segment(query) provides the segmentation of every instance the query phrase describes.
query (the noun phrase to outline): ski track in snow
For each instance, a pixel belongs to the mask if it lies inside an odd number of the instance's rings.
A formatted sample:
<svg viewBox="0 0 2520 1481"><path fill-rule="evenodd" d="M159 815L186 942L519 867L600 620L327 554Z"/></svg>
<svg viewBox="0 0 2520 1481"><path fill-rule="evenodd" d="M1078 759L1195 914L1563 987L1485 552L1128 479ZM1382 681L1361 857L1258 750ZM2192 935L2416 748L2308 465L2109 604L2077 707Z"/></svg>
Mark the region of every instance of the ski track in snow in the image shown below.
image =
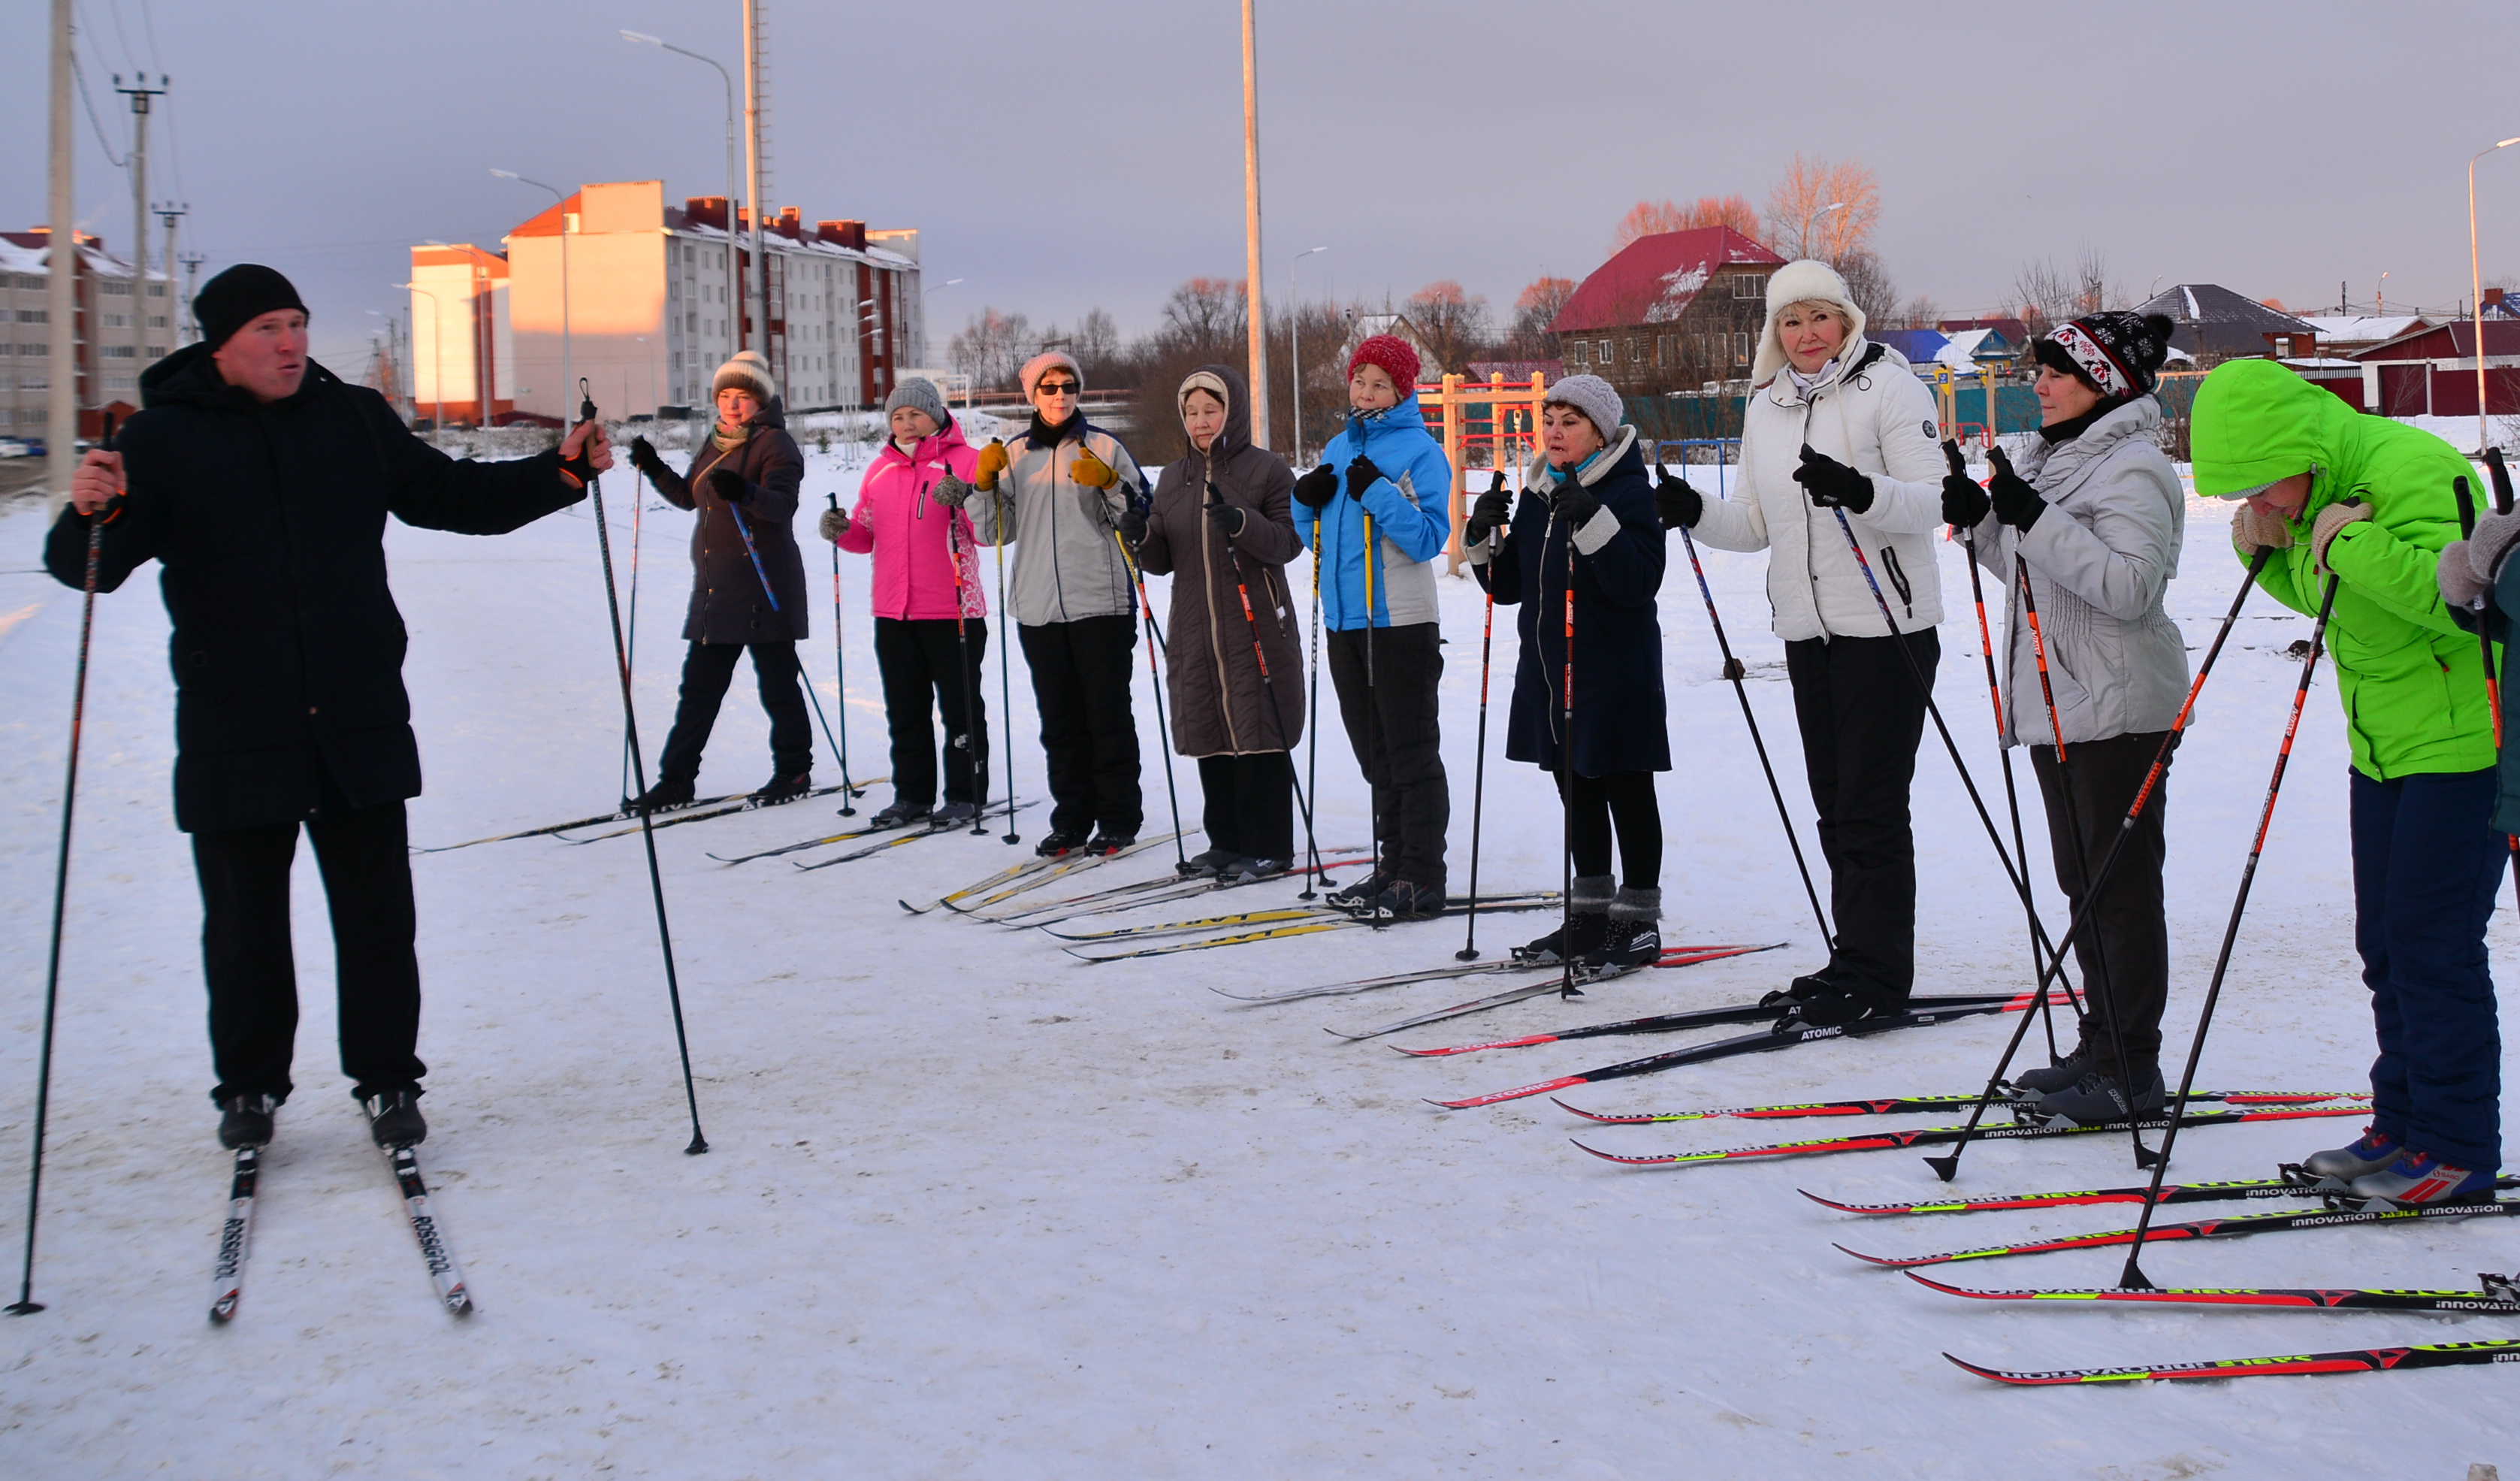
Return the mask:
<svg viewBox="0 0 2520 1481"><path fill-rule="evenodd" d="M423 1166L481 1310L463 1324L443 1315L335 1062L327 923L306 850L295 877L303 1002L297 1087L267 1158L243 1308L225 1330L202 1314L227 1176L205 1096L196 885L167 799L171 730L162 607L148 572L99 603L36 1290L51 1311L0 1324L0 1466L15 1475L1360 1476L2363 1475L2385 1413L2395 1472L2439 1477L2510 1453L2505 1372L2014 1393L1960 1374L1939 1353L2019 1368L2212 1358L2508 1335L2493 1319L1984 1308L1932 1294L1828 1248L1918 1251L2133 1223L2131 1208L1858 1222L1811 1207L1795 1186L1877 1200L1934 1186L1910 1152L1654 1172L1606 1167L1565 1144L1578 1123L1542 1100L1447 1115L1422 1103L1626 1058L1670 1041L1606 1040L1418 1063L1321 1033L1472 997L1460 982L1260 1010L1228 1006L1208 986L1278 986L1435 964L1461 946L1458 921L1094 967L1040 935L901 911L1019 858L991 836L941 838L806 876L772 859L729 870L703 857L837 829L823 801L658 833L710 1155L685 1158L687 1130L640 843L523 840L417 859L432 1132ZM434 844L593 811L617 790L620 720L585 506L493 541L393 528L389 541L428 789L411 808L414 842ZM1822 957L1678 542L1662 593L1676 771L1661 780L1670 839L1666 940L1789 940L1789 951L1636 978L1402 1037L1456 1043L1752 997ZM2200 1081L2208 1087L2359 1088L2371 1048L2352 940L2343 727L2321 671ZM77 600L38 575L0 573L0 612L34 607L1 644L0 1237L19 1248ZM2173 1055L2183 1051L2272 757L2308 621L2253 598L2170 777ZM1982 1020L1603 1085L1577 1103L1623 1111L1970 1088L1980 1082L2010 1020ZM1918 762L1920 992L2017 985L2026 956L2018 911L1931 731ZM2496 1229L2432 1226L2156 1249L2144 1264L2159 1283L2458 1285L2514 1260ZM1556 884L1558 825L1547 778L1502 759L1513 625L1500 612L1482 880L1490 890ZM1809 807L1757 557L1703 554L1808 850ZM657 506L643 563L638 698L651 762L671 716L689 517ZM2003 809L1961 552L1947 545L1940 700L1990 805ZM1445 746L1454 785L1453 885L1466 887L1479 627L1476 588L1446 581ZM2122 1140L1977 1146L1958 1187L1987 1193L2137 1182ZM2250 1176L2353 1133L2342 1120L2202 1132L2182 1146L2181 1178ZM2198 657L2238 578L2215 507L2195 503L2173 606ZM852 770L887 770L862 558L845 558ZM741 675L712 743L702 792L744 789L765 775L764 722ZM1584 1132L1622 1152L1766 1142L1831 1127L1722 1122ZM1962 1270L1978 1285L2110 1285L2123 1254L2103 1249ZM1323 838L1365 837L1364 788L1334 729L1320 757ZM807 540L815 682L833 696L824 547ZM1027 797L1043 785L1027 681L1016 673L1014 774ZM2064 920L2025 764L2032 869L2052 930ZM41 512L22 503L0 518L10 568L35 564ZM815 454L803 502L855 492L856 470ZM1544 927L1528 915L1482 921L1489 956ZM1142 675L1149 828L1166 805ZM625 579L629 474L606 479Z"/></svg>

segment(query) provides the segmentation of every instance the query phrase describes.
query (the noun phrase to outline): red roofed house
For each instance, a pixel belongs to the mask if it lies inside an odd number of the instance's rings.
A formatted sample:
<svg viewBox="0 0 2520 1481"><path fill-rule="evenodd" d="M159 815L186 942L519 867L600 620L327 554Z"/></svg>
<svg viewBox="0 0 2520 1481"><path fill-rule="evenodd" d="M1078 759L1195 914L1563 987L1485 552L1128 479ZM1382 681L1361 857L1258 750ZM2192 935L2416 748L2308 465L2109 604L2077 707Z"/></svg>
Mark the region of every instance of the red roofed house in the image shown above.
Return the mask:
<svg viewBox="0 0 2520 1481"><path fill-rule="evenodd" d="M2476 341L2477 322L2470 320L2422 327L2350 356L2362 369L2359 388L2351 383L2331 387L2353 402L2352 390L2360 389L2360 408L2391 418L2421 415L2467 418L2478 415ZM2488 413L2498 417L2520 413L2520 321L2490 318L2484 321Z"/></svg>
<svg viewBox="0 0 2520 1481"><path fill-rule="evenodd" d="M1786 259L1728 226L1642 236L1584 280L1549 329L1558 337L1565 374L1597 374L1629 395L1696 388L1706 383L1747 378L1764 319L1767 279Z"/></svg>

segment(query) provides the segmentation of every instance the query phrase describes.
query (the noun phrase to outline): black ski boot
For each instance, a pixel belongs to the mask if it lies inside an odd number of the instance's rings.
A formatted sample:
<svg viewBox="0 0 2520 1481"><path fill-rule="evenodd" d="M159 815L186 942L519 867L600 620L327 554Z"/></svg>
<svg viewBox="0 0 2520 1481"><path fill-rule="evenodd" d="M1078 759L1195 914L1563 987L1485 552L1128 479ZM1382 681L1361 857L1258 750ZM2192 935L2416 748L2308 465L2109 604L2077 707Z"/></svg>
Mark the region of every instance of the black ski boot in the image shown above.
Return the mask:
<svg viewBox="0 0 2520 1481"><path fill-rule="evenodd" d="M1904 994L1894 995L1866 984L1839 983L1792 1008L1792 1012L1805 1025L1817 1027L1844 1026L1896 1015L1906 1010L1907 998Z"/></svg>
<svg viewBox="0 0 2520 1481"><path fill-rule="evenodd" d="M1558 965L1570 960L1580 963L1603 944L1607 934L1609 910L1615 894L1615 877L1607 875L1578 875L1573 878L1570 904L1572 940L1563 940L1569 925L1510 951L1513 959L1541 965Z"/></svg>
<svg viewBox="0 0 2520 1481"><path fill-rule="evenodd" d="M2023 1111L2043 1123L2092 1127L2158 1113L2166 1103L2166 1089L2160 1070L2154 1066L2128 1081L2096 1071L2087 1072L2071 1087L2054 1090L2024 1103Z"/></svg>
<svg viewBox="0 0 2520 1481"><path fill-rule="evenodd" d="M1434 919L1444 915L1447 899L1444 888L1397 878L1377 896L1369 914L1371 920L1383 923L1398 923Z"/></svg>
<svg viewBox="0 0 2520 1481"><path fill-rule="evenodd" d="M978 812L976 804L968 801L958 802L948 802L927 817L930 828L942 830L971 825L976 819Z"/></svg>
<svg viewBox="0 0 2520 1481"><path fill-rule="evenodd" d="M1785 989L1771 991L1760 999L1761 1006L1787 1011L1813 1000L1837 996L1841 991L1834 962L1814 972L1793 978Z"/></svg>
<svg viewBox="0 0 2520 1481"><path fill-rule="evenodd" d="M1189 858L1177 865L1178 872L1185 877L1217 877L1226 866L1236 863L1238 857L1230 849L1210 848Z"/></svg>
<svg viewBox="0 0 2520 1481"><path fill-rule="evenodd" d="M1106 830L1097 831L1085 846L1085 853L1097 856L1110 856L1121 852L1135 845L1137 839L1135 833L1121 834Z"/></svg>
<svg viewBox="0 0 2520 1481"><path fill-rule="evenodd" d="M1384 889L1392 883L1396 875L1383 868L1376 867L1347 886L1328 892L1325 902L1331 907L1351 914L1356 914L1369 910Z"/></svg>
<svg viewBox="0 0 2520 1481"><path fill-rule="evenodd" d="M416 1086L377 1092L358 1098L371 1122L372 1137L380 1147L388 1148L416 1145L426 1141L428 1129L417 1102L421 1093Z"/></svg>
<svg viewBox="0 0 2520 1481"><path fill-rule="evenodd" d="M748 800L755 806L776 805L795 800L808 794L811 789L811 774L810 770L788 775L775 776L748 795Z"/></svg>
<svg viewBox="0 0 2520 1481"><path fill-rule="evenodd" d="M268 1095L241 1094L222 1098L217 1102L223 1112L218 1134L221 1146L232 1150L249 1146L258 1147L268 1144L274 1134L274 1114L280 1101Z"/></svg>
<svg viewBox="0 0 2520 1481"><path fill-rule="evenodd" d="M1607 922L1602 941L1583 957L1586 965L1596 968L1625 968L1648 965L1658 960L1661 949L1658 926L1661 890L1622 888L1612 902L1605 919Z"/></svg>
<svg viewBox="0 0 2520 1481"><path fill-rule="evenodd" d="M1059 857L1079 849L1086 843L1088 835L1084 830L1061 829L1054 827L1036 845L1036 855L1040 857Z"/></svg>
<svg viewBox="0 0 2520 1481"><path fill-rule="evenodd" d="M634 814L652 814L690 805L696 798L695 785L691 779L662 778L633 802L630 807Z"/></svg>
<svg viewBox="0 0 2520 1481"><path fill-rule="evenodd" d="M2024 1070L2012 1077L2011 1084L2025 1097L2036 1098L2073 1089L2092 1068L2092 1057L2088 1049L2078 1045L2063 1060L2045 1066Z"/></svg>
<svg viewBox="0 0 2520 1481"><path fill-rule="evenodd" d="M1248 884L1288 873L1292 866L1291 860L1265 860L1244 856L1235 858L1217 869L1214 875L1223 883L1232 885Z"/></svg>
<svg viewBox="0 0 2520 1481"><path fill-rule="evenodd" d="M931 815L929 805L897 800L869 819L869 830L879 830L905 827L929 819Z"/></svg>

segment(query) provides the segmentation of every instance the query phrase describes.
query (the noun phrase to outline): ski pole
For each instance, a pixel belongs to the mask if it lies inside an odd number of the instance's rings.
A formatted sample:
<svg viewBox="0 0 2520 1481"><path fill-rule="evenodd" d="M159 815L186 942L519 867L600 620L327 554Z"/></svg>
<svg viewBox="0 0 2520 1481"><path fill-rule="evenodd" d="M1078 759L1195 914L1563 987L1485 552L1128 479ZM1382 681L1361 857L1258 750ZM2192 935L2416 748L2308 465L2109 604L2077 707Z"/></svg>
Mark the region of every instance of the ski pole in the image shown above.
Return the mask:
<svg viewBox="0 0 2520 1481"><path fill-rule="evenodd" d="M709 1151L699 1121L685 1024L650 809L640 808L638 812L648 864L666 980L693 1133L685 1154L699 1154ZM600 555L633 768L633 778L641 795L645 794L644 763L637 739L630 665L603 509L601 481L600 475L587 480L599 541ZM596 413L586 379L580 378L581 425L594 422Z"/></svg>
<svg viewBox="0 0 2520 1481"><path fill-rule="evenodd" d="M2091 881L2093 895L2110 876L2125 845L2187 725L2197 699L2234 625L2247 597L2273 553L2271 547L2259 548L2198 669L2182 707L2165 736L2127 814L2120 820L2119 834ZM1923 1159L1946 1184L1954 1179L1958 1164L1986 1111L1998 1098L2003 1076L2027 1032L2030 1018L2025 1014L1991 1074L1951 1154ZM2065 952L2092 919L2092 899L2088 895L2083 905L2073 911L2052 961L2039 978L2034 991L2042 993L2061 974Z"/></svg>
<svg viewBox="0 0 2520 1481"><path fill-rule="evenodd" d="M973 725L974 708L961 548L953 521L961 512L949 509L945 530L953 574L957 611L958 674L960 678L963 705L963 734L961 739L966 754L968 770L977 795L971 830L973 836L985 833L988 785L985 754L979 749L985 731Z"/></svg>
<svg viewBox="0 0 2520 1481"><path fill-rule="evenodd" d="M841 816L855 816L852 800L861 794L851 780L846 748L845 647L842 624L843 605L842 600L840 551L835 541L832 553L832 594L835 669L835 704L842 716L837 738L842 777L842 800L837 813ZM835 493L827 493L828 506L835 512L838 507Z"/></svg>
<svg viewBox="0 0 2520 1481"><path fill-rule="evenodd" d="M1562 1000L1581 995L1574 981L1574 951L1572 875L1573 750L1575 605L1574 589L1575 552L1572 526L1561 519L1561 499L1552 499L1549 525L1544 529L1544 573L1548 535L1564 526L1567 570L1563 587L1563 638L1561 695L1562 723L1558 732L1558 787L1561 798L1561 877L1562 923L1559 944L1562 971L1560 991Z"/></svg>
<svg viewBox="0 0 2520 1481"><path fill-rule="evenodd" d="M1308 737L1306 790L1318 797L1318 748L1322 726L1319 695L1323 610L1321 575L1322 554L1322 514L1317 508L1313 514L1313 534L1311 554L1313 600L1308 713L1312 723ZM1335 883L1322 867L1318 849L1307 842L1312 851L1308 856L1306 888L1335 888Z"/></svg>
<svg viewBox="0 0 2520 1481"><path fill-rule="evenodd" d="M1011 846L1022 841L1015 826L1015 785L1012 774L1013 749L1010 651L1014 640L1014 622L1007 598L1005 551L1007 540L1005 521L1012 516L1011 508L1001 509L995 489L983 492L988 499L991 518L998 537L994 544L999 606L1000 649L1002 692L1002 717L1008 754L1008 829L1001 841Z"/></svg>
<svg viewBox="0 0 2520 1481"><path fill-rule="evenodd" d="M2496 748L2499 752L2503 743L2503 728L2497 662L2492 637L2481 616L2477 628ZM2472 539L2476 509L2468 480L2461 476L2453 478L2453 490L2458 515L2462 541ZM2499 447L2489 450L2489 468L2494 476L2498 513L2509 513L2511 494L2508 476L2501 464ZM2506 835L2513 858L2515 900L2520 900L2520 835Z"/></svg>
<svg viewBox="0 0 2520 1481"><path fill-rule="evenodd" d="M1371 830L1376 875L1385 871L1383 785L1374 776L1381 754L1373 644L1375 541L1372 517L1359 503L1363 556L1364 645L1368 716L1366 767L1372 817ZM1361 902L1371 912L1373 901ZM1378 768L1388 774L1388 763ZM1383 887L1388 888L1388 876Z"/></svg>
<svg viewBox="0 0 2520 1481"><path fill-rule="evenodd" d="M1972 594L1981 639L1981 650L1995 724L2016 858L2023 860L2025 873L2027 856L2015 777L2010 761L2010 751L1987 614L1974 528L1959 531L1968 564ZM2051 1062L2060 1061L2048 995L2041 994L2039 1010L2049 1046ZM1965 477L1965 464L1956 440L1947 438L1942 445L1951 471ZM2042 971L2034 923L2029 931L2035 976ZM2069 1000L2073 987L2066 981ZM2074 1005L2078 1021L2081 1007Z"/></svg>
<svg viewBox="0 0 2520 1481"><path fill-rule="evenodd" d="M1470 855L1470 884L1464 947L1455 955L1459 961L1474 961L1480 955L1475 946L1483 796L1484 745L1488 715L1495 600L1492 583L1485 594L1481 658L1481 678L1474 774L1472 845ZM1491 493L1505 490L1505 475L1501 469L1494 473ZM1488 530L1483 540L1490 548L1492 561L1498 530Z"/></svg>
<svg viewBox="0 0 2520 1481"><path fill-rule="evenodd" d="M2060 787L2079 877L2083 879L2085 897L2096 903L2097 894L2090 884L2088 845L2081 821L2060 718L2054 697L2044 639L2027 565L2016 549L2012 557L2012 566L2034 651L2042 693L2051 727ZM2134 1111L2135 1087L2125 1044L2119 999L2104 951L2104 937L2095 931L2092 938L2094 963L2099 975L2097 1008L2104 1017L2127 1099L2130 1131L2138 1169L2146 1166L2150 1153L2142 1142L2139 1117ZM1990 450L1993 460L2005 459L2001 448ZM2007 462L1998 461L1998 471L2009 471ZM2020 855L2027 874L2027 853Z"/></svg>
<svg viewBox="0 0 2520 1481"><path fill-rule="evenodd" d="M773 612L780 613L782 608L743 515L737 504L729 500L726 506L733 518ZM836 755L840 747L827 718L821 710L818 695L810 682L804 682L800 666L800 684L826 736L827 741L832 745Z"/></svg>
<svg viewBox="0 0 2520 1481"><path fill-rule="evenodd" d="M1276 735L1289 774L1290 784L1295 782L1290 743L1287 739L1252 606L1249 602L1244 574L1231 538L1222 533L1237 590L1251 640L1256 663ZM1299 783L1295 787L1297 800L1306 826L1307 855L1317 856L1312 806ZM1222 497L1212 481L1206 486L1209 508L1223 507ZM1307 886L1298 898L1309 900L1316 897L1308 877ZM1220 694L1224 694L1224 675L1219 675Z"/></svg>
<svg viewBox="0 0 2520 1481"><path fill-rule="evenodd" d="M1746 668L1732 651L1713 599L1710 586L1688 528L1683 525L1680 532L1724 660L1723 673L1732 685L1807 896L1824 944L1833 947L1835 937L1822 908L1786 803L1746 695Z"/></svg>
<svg viewBox="0 0 2520 1481"><path fill-rule="evenodd" d="M90 658L94 606L100 583L103 529L113 516L102 508L89 514L80 626L57 863L56 895L51 926L27 1199L26 1227L19 1300L5 1309L12 1315L31 1315L47 1309L32 1299L31 1288L48 1117L50 1074L56 1032L58 995L78 766L83 730L84 696ZM111 450L115 419L110 411L105 416L98 447Z"/></svg>
<svg viewBox="0 0 2520 1481"><path fill-rule="evenodd" d="M2338 578L2331 572L2327 580L2262 810L2261 821L2246 860L2181 1081L2178 1097L2169 1103L2169 1119L2141 1214L2118 1283L2121 1288L2147 1289L2151 1284L2139 1268L2140 1252L2159 1200L2175 1142L2185 1115L2186 1100L2226 977L2233 948L2277 800L2337 592Z"/></svg>
<svg viewBox="0 0 2520 1481"><path fill-rule="evenodd" d="M1162 640L1151 606L1143 574L1116 528L1111 532L1135 586L1148 625L1148 648L1150 677L1158 720L1159 748L1163 756L1168 797L1174 828L1178 871L1185 870L1187 862L1172 761L1171 736L1165 715L1157 651Z"/></svg>
<svg viewBox="0 0 2520 1481"><path fill-rule="evenodd" d="M629 596L626 651L635 676L636 623L638 605L641 541L645 497L634 475L633 484L633 548ZM625 812L632 800L628 790L630 772L630 741L625 729L622 780Z"/></svg>

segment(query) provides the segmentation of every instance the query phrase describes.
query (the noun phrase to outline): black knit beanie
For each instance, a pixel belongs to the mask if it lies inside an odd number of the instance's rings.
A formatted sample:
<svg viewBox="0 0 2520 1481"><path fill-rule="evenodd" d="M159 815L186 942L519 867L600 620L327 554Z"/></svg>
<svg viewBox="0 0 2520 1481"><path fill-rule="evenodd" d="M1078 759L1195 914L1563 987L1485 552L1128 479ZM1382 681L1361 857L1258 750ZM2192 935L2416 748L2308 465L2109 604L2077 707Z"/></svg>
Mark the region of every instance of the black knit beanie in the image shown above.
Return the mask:
<svg viewBox="0 0 2520 1481"><path fill-rule="evenodd" d="M2160 368L2166 361L2174 322L2165 315L2104 310L2070 321L2041 338L2033 348L2037 362L2077 378L2103 395L2119 401L2153 390Z"/></svg>
<svg viewBox="0 0 2520 1481"><path fill-rule="evenodd" d="M267 266L246 263L221 271L200 290L193 305L206 345L214 351L244 326L264 313L288 309L308 312L292 284L283 274Z"/></svg>

